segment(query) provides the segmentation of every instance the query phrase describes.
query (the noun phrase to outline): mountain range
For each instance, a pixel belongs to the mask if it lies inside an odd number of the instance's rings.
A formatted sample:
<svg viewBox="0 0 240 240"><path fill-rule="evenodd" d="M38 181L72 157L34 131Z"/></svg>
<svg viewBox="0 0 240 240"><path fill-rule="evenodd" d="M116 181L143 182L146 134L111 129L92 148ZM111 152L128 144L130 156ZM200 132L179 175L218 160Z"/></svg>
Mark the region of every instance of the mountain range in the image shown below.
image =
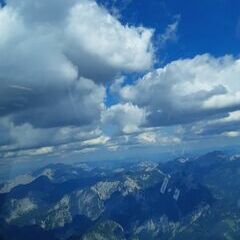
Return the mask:
<svg viewBox="0 0 240 240"><path fill-rule="evenodd" d="M126 164L121 166L113 164L109 167L87 163L75 165L51 164L38 169L28 174L22 175L0 184L0 240L10 240L37 239L56 240L148 240L154 239L167 240L184 240L188 239L195 240L214 239L219 240L223 239L230 240L240 239L240 155L228 155L220 151L214 151L198 157L191 157L181 156L171 161L164 162L137 162Z"/></svg>

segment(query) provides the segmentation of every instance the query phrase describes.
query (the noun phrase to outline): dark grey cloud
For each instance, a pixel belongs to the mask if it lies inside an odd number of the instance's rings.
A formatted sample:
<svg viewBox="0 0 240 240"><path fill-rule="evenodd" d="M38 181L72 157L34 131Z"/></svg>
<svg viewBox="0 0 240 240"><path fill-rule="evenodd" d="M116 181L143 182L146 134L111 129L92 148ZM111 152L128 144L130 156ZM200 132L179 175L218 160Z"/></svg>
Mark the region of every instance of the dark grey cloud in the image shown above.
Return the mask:
<svg viewBox="0 0 240 240"><path fill-rule="evenodd" d="M228 133L232 132L236 132L240 131L240 111L233 111L235 112L230 112L230 113L223 117L220 117L217 119L206 122L203 123L198 132L200 133L198 134L204 136L209 135L217 135L224 134L228 135Z"/></svg>
<svg viewBox="0 0 240 240"><path fill-rule="evenodd" d="M80 78L80 79L63 91L58 93L60 95L52 94L50 90L44 97L44 101L37 106L35 95L32 104L29 108L25 108L17 113L12 114L12 118L15 124L19 125L25 123L26 120L36 127L45 128L51 127L70 126L68 125L75 126L89 125L98 122L103 106L105 95L105 87L97 85L92 81L84 78Z"/></svg>

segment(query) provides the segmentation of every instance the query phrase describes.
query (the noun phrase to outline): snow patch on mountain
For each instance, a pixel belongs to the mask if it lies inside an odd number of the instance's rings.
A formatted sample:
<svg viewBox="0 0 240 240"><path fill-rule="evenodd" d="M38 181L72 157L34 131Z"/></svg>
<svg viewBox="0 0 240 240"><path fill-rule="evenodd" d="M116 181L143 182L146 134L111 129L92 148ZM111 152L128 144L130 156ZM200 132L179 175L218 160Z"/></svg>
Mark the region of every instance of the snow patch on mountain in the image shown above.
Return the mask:
<svg viewBox="0 0 240 240"><path fill-rule="evenodd" d="M140 188L137 182L138 181L136 181L129 177L126 177L126 179L123 184L123 188L122 192L123 196L125 196L129 194L130 193L132 193L138 191Z"/></svg>
<svg viewBox="0 0 240 240"><path fill-rule="evenodd" d="M8 181L4 183L1 189L0 188L0 193L5 193L9 192L15 187L22 184L27 184L33 181L35 178L30 175L26 174L24 175L22 175L18 176L14 179Z"/></svg>
<svg viewBox="0 0 240 240"><path fill-rule="evenodd" d="M181 157L177 159L178 161L179 162L184 164L185 163L189 161L189 158L187 157Z"/></svg>
<svg viewBox="0 0 240 240"><path fill-rule="evenodd" d="M48 212L48 215L46 219L42 220L40 226L44 229L53 229L59 227L63 227L66 223L70 223L72 220L72 216L70 210L70 197L67 195L65 195L54 207L53 209Z"/></svg>
<svg viewBox="0 0 240 240"><path fill-rule="evenodd" d="M8 223L12 222L12 221L21 217L38 208L36 204L31 201L31 199L27 198L23 198L21 199L11 199L10 202L10 210L9 215L5 218Z"/></svg>
<svg viewBox="0 0 240 240"><path fill-rule="evenodd" d="M5 182L1 188L0 189L0 193L7 193L11 191L11 190L19 185L25 185L30 183L36 179L41 176L45 176L52 180L54 176L54 172L52 169L48 168L46 169L44 169L41 173L36 176L33 176L29 174L20 175L15 178Z"/></svg>
<svg viewBox="0 0 240 240"><path fill-rule="evenodd" d="M164 215L163 215L159 218L150 218L140 225L135 227L134 231L135 235L140 236L146 236L146 233L152 239L158 239L158 235L161 231L163 233L174 232L174 228L175 230L179 225L180 224L169 221L168 217Z"/></svg>
<svg viewBox="0 0 240 240"><path fill-rule="evenodd" d="M237 155L234 155L230 157L230 161L240 160L240 154L235 154Z"/></svg>
<svg viewBox="0 0 240 240"><path fill-rule="evenodd" d="M54 175L54 171L52 169L48 168L44 169L43 172L38 176L45 176L49 178L51 181L53 179Z"/></svg>
<svg viewBox="0 0 240 240"><path fill-rule="evenodd" d="M153 170L157 168L158 164L150 161L143 161L141 162L137 165L139 169L143 170L147 172L153 171Z"/></svg>
<svg viewBox="0 0 240 240"><path fill-rule="evenodd" d="M106 182L100 181L102 182L99 182L91 188L93 191L97 193L100 198L100 199L105 200L109 199L113 193L120 190L120 182L118 181L110 182Z"/></svg>
<svg viewBox="0 0 240 240"><path fill-rule="evenodd" d="M96 220L101 214L104 210L104 206L103 202L100 198L98 194L94 191L90 189L86 189L84 190L80 190L78 191L74 194L77 202L77 210L78 214L83 215L84 215L92 220Z"/></svg>

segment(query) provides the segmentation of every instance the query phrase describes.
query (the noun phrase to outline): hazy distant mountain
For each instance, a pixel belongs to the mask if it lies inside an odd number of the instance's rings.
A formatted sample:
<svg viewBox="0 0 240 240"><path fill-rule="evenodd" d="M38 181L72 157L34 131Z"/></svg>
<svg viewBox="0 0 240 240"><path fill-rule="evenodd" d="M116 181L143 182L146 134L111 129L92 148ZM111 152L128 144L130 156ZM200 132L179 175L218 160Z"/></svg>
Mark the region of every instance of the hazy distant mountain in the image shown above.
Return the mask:
<svg viewBox="0 0 240 240"><path fill-rule="evenodd" d="M31 240L46 239L80 240L139 239L171 239L175 240L188 239L239 239L240 235L240 155L228 156L221 152L212 152L198 158L192 158L180 157L172 161L160 164L144 162L137 164L126 164L122 167L94 168L87 166L72 166L60 164L50 165L40 169L27 176L21 176L2 185L0 197L0 239L15 240L27 239Z"/></svg>

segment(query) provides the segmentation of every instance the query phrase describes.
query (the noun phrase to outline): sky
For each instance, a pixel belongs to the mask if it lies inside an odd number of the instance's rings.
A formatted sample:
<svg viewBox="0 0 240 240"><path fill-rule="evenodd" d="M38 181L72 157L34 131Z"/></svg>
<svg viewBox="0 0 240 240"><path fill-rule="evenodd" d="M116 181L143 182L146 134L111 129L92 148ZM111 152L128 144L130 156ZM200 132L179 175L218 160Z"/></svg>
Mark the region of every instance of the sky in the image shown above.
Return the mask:
<svg viewBox="0 0 240 240"><path fill-rule="evenodd" d="M1 164L11 164L55 159L65 162L72 160L107 160L141 158L156 158L164 153L184 154L204 149L211 150L218 150L226 147L239 146L240 130L240 2L236 0L203 0L199 1L183 0L121 0L9 0L1 3L0 14L0 152Z"/></svg>

